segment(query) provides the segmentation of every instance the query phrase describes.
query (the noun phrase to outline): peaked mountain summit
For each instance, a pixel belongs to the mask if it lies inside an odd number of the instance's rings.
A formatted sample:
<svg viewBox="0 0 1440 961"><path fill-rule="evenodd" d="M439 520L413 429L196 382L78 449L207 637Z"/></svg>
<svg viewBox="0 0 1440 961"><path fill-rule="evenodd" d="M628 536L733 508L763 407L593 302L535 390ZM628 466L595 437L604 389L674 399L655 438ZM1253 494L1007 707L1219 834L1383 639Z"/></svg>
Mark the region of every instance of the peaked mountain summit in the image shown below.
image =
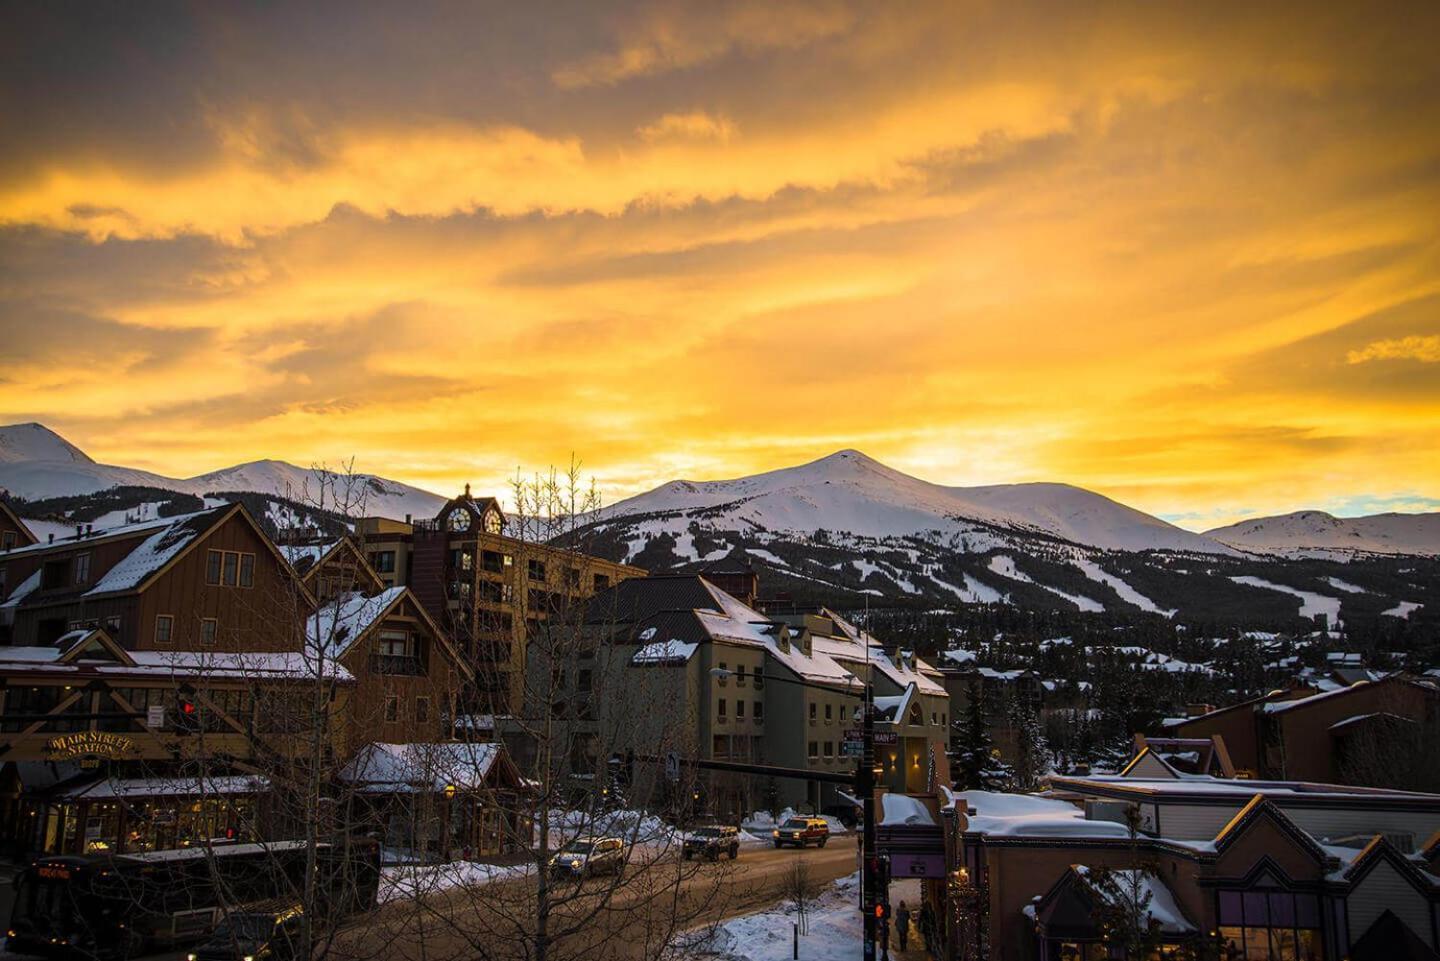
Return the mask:
<svg viewBox="0 0 1440 961"><path fill-rule="evenodd" d="M1317 556L1360 552L1380 554L1440 555L1440 512L1423 514L1389 513L1351 518L1338 518L1323 511L1308 510L1277 516L1251 519L1205 532L1206 536L1238 549L1254 553Z"/></svg>
<svg viewBox="0 0 1440 961"><path fill-rule="evenodd" d="M174 478L142 470L99 463L49 428L35 422L0 427L0 489L29 500L93 494L115 487L146 487L199 496L220 493L249 492L299 500L306 485L315 486L313 471L278 460L259 460L188 478ZM365 486L368 512L396 518L406 515L430 516L446 502L441 496L402 483L367 474L358 477Z"/></svg>
<svg viewBox="0 0 1440 961"><path fill-rule="evenodd" d="M1167 550L1230 554L1231 548L1090 491L1058 482L968 487L945 487L907 475L856 450L847 449L799 466L731 480L700 482L678 480L613 505L604 514L608 517L674 512L792 532L838 531L870 537L904 537L930 532L966 534L989 528L1041 536L1108 550Z"/></svg>

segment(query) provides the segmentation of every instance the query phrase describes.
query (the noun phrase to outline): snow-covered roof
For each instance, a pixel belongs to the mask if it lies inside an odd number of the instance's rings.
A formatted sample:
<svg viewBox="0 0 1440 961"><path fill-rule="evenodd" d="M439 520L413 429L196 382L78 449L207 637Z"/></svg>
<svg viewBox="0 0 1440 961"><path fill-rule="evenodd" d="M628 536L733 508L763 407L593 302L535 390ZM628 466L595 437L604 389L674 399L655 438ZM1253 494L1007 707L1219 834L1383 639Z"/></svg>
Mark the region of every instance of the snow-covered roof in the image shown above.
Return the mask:
<svg viewBox="0 0 1440 961"><path fill-rule="evenodd" d="M76 800L99 800L121 798L251 794L269 792L270 784L267 778L251 775L239 776L221 776L202 779L198 778L154 778L108 779L68 789L62 796Z"/></svg>
<svg viewBox="0 0 1440 961"><path fill-rule="evenodd" d="M303 575L331 553L341 541L336 540L319 544L293 544L277 545L277 549L290 565Z"/></svg>
<svg viewBox="0 0 1440 961"><path fill-rule="evenodd" d="M343 656L353 644L376 624L408 589L402 586L388 588L373 596L368 596L360 592L352 592L339 595L322 605L307 621L306 633L307 643L314 652L333 658Z"/></svg>
<svg viewBox="0 0 1440 961"><path fill-rule="evenodd" d="M901 687L914 684L921 693L944 696L947 692L944 687L931 678L927 665L907 652L902 652L899 660L892 659L887 652L882 649L871 647L869 663Z"/></svg>
<svg viewBox="0 0 1440 961"><path fill-rule="evenodd" d="M928 807L919 799L903 794L886 793L881 796L882 806L882 818L880 822L881 826L914 825L926 825L935 826L937 822Z"/></svg>
<svg viewBox="0 0 1440 961"><path fill-rule="evenodd" d="M88 544L133 536L148 531L164 528L179 520L196 515L186 514L167 517L157 517L109 528L95 532L88 536L74 537L58 537L52 542L40 542L15 548L7 553L7 558L23 554L36 553L58 548L69 548L84 544Z"/></svg>
<svg viewBox="0 0 1440 961"><path fill-rule="evenodd" d="M493 743L448 742L399 744L377 742L366 745L338 774L339 779L370 793L404 793L417 790L443 791L451 785L460 791L481 789L500 754L501 746Z"/></svg>
<svg viewBox="0 0 1440 961"><path fill-rule="evenodd" d="M41 571L37 569L28 577L14 588L8 597L0 604L0 608L15 608L28 596L38 588L41 580Z"/></svg>
<svg viewBox="0 0 1440 961"><path fill-rule="evenodd" d="M977 652L957 648L945 651L940 655L943 659L957 665L972 664L976 662L978 658Z"/></svg>
<svg viewBox="0 0 1440 961"><path fill-rule="evenodd" d="M175 558L208 529L216 518L232 509L229 505L166 519L166 525L149 536L119 562L108 570L85 595L90 596L133 590Z"/></svg>
<svg viewBox="0 0 1440 961"><path fill-rule="evenodd" d="M952 793L952 802L975 810L976 814L968 818L967 831L995 836L1016 837L1101 838L1130 836L1127 827L1116 822L1086 819L1083 810L1068 802L1036 796L977 790Z"/></svg>
<svg viewBox="0 0 1440 961"><path fill-rule="evenodd" d="M635 652L631 659L631 663L636 665L657 664L675 664L688 662L698 648L698 644L672 639L648 643Z"/></svg>
<svg viewBox="0 0 1440 961"><path fill-rule="evenodd" d="M6 670L80 671L82 667L96 674L133 676L140 675L254 679L283 678L314 678L318 670L325 677L343 681L353 680L352 675L332 659L312 657L300 652L134 651L124 653L133 664L82 658L67 664L57 663L66 652L58 647L0 647L0 662Z"/></svg>

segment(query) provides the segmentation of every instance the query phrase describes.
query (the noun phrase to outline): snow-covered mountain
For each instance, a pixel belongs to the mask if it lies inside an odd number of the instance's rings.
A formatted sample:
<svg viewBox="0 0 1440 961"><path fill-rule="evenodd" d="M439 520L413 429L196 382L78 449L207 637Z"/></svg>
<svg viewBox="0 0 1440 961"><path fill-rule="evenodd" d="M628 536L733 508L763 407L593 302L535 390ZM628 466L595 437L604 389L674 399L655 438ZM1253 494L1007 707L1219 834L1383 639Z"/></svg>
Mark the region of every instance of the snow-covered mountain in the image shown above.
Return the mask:
<svg viewBox="0 0 1440 961"><path fill-rule="evenodd" d="M1299 557L1315 557L1357 552L1440 556L1440 512L1417 514L1390 513L1350 518L1338 518L1322 511L1309 510L1282 515L1249 520L1207 531L1206 535L1220 542L1248 552Z"/></svg>
<svg viewBox="0 0 1440 961"><path fill-rule="evenodd" d="M188 478L173 478L141 470L97 463L72 443L40 424L29 423L0 427L0 489L29 500L89 494L119 486L149 487L201 496L218 492L246 492L273 495L301 501L313 500L320 478L311 470L277 460L259 460ZM356 481L364 487L365 512L395 518L433 515L445 503L445 498L421 489L373 475L357 475Z"/></svg>
<svg viewBox="0 0 1440 961"><path fill-rule="evenodd" d="M1189 532L1098 494L1069 485L1044 483L963 488L941 486L904 474L854 450L844 450L804 465L730 480L671 482L607 508L588 526L593 551L658 572L711 563L743 561L759 572L768 590L845 605L869 595L878 601L941 607L964 601L1097 612L1137 612L1249 623L1276 622L1324 611L1332 624L1342 615L1360 617L1423 607L1425 571L1389 562L1357 561L1353 553L1314 571L1286 559L1248 553L1205 535Z"/></svg>
<svg viewBox="0 0 1440 961"><path fill-rule="evenodd" d="M606 517L677 512L687 517L703 516L708 523L735 528L749 525L773 531L812 534L822 529L870 537L900 537L932 532L961 535L996 527L1008 532L1045 536L1099 549L1127 551L1165 550L1223 554L1234 553L1224 545L1087 490L1065 484L1043 483L950 488L911 477L855 450L843 450L810 463L737 479L705 482L676 481L615 504L604 513Z"/></svg>

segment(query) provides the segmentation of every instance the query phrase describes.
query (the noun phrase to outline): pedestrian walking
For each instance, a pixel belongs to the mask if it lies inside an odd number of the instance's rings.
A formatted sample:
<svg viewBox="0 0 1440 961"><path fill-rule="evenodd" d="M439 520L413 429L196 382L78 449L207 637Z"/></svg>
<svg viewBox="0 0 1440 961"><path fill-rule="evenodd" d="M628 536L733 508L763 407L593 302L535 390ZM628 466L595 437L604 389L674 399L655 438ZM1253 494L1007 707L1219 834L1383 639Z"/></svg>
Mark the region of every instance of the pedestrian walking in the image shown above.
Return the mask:
<svg viewBox="0 0 1440 961"><path fill-rule="evenodd" d="M920 914L920 930L926 952L933 955L937 946L936 917L929 900L923 903Z"/></svg>
<svg viewBox="0 0 1440 961"><path fill-rule="evenodd" d="M909 932L911 921L911 911L902 899L894 917L898 939L899 948L902 952L908 949Z"/></svg>

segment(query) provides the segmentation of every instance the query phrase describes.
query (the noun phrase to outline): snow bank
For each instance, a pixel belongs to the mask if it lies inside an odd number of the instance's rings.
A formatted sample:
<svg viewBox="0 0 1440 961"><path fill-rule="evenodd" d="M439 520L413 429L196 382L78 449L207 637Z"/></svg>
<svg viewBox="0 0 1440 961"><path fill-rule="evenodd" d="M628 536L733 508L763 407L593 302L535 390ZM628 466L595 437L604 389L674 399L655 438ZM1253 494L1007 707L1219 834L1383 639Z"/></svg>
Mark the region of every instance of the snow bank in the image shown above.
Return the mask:
<svg viewBox="0 0 1440 961"><path fill-rule="evenodd" d="M696 953L714 961L789 961L793 956L795 913L792 905L784 905L762 912L731 919L718 925L714 931L687 942L682 939L680 956L694 957ZM799 958L803 961L859 961L862 951L862 916L856 909L860 885L859 872L840 880L817 896L808 906L808 933L799 937Z"/></svg>
<svg viewBox="0 0 1440 961"><path fill-rule="evenodd" d="M778 818L767 811L757 811L742 820L742 829L768 837L770 832L778 823L782 823L792 817L819 817L826 821L832 834L842 834L850 832L843 823L833 816L800 814L792 808L787 807L779 814Z"/></svg>
<svg viewBox="0 0 1440 961"><path fill-rule="evenodd" d="M466 861L455 861L436 865L414 866L389 866L382 868L377 900L381 904L397 899L422 897L435 893L456 888L477 887L496 882L524 877L533 870L533 864L527 863L504 865Z"/></svg>

